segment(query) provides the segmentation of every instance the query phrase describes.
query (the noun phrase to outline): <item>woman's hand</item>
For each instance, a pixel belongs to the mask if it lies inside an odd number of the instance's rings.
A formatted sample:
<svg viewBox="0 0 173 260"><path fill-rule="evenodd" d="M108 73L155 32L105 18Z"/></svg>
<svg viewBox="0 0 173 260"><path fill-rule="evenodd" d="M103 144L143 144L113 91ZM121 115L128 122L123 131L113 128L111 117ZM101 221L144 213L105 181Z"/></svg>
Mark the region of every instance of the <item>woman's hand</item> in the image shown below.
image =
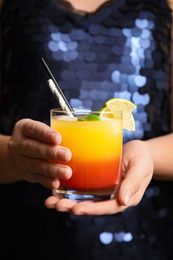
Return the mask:
<svg viewBox="0 0 173 260"><path fill-rule="evenodd" d="M22 119L16 123L11 137L8 143L9 161L14 178L16 181L21 180L25 180L29 182L35 183L39 183L48 188L58 188L60 183L58 179L67 179L71 177L72 171L70 167L56 163L51 162L54 161L69 161L71 158L71 154L70 150L60 145L62 139L61 135L57 131L42 123L28 119Z"/></svg>
<svg viewBox="0 0 173 260"><path fill-rule="evenodd" d="M119 194L118 198L102 202L94 202L96 203L84 202L78 203L65 199L60 200L53 196L49 197L45 202L46 208L54 208L59 211L68 212L79 215L85 214L88 215L93 215L112 214L124 211L126 208L137 205L140 202L147 187L150 182L153 175L153 163L151 154L146 142L137 140L126 143L123 148L122 165L122 182L120 187Z"/></svg>

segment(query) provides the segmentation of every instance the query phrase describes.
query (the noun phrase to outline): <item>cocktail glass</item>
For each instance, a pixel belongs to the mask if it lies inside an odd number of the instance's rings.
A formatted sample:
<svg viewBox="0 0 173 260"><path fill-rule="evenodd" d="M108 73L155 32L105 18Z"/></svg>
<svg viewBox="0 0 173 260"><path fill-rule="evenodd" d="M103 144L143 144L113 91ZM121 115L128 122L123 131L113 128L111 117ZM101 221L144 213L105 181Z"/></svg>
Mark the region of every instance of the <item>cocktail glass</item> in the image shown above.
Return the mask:
<svg viewBox="0 0 173 260"><path fill-rule="evenodd" d="M58 163L69 165L73 172L72 177L68 180L60 180L60 187L53 190L53 194L57 197L70 199L78 202L83 201L100 201L117 197L121 179L121 162L122 148L123 126L122 112L118 111L112 115L112 112L105 112L103 117L99 118L100 111L93 111L86 109L74 109L74 117L69 116L67 112L59 109L51 109L51 127L57 130L62 136L62 141L61 145L70 149L72 153L72 158L69 163L59 162ZM95 115L93 116L88 117L88 115Z"/></svg>

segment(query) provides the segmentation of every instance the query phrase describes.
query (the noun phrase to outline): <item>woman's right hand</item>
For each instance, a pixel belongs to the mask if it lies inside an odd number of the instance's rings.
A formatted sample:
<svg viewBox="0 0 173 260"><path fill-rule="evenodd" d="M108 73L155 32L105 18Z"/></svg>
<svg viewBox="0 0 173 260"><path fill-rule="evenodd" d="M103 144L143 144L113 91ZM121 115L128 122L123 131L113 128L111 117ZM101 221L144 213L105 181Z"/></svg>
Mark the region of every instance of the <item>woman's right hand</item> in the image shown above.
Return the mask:
<svg viewBox="0 0 173 260"><path fill-rule="evenodd" d="M35 121L28 119L22 119L16 123L11 138L9 139L8 146L10 164L12 165L12 170L16 180L23 180L34 183L39 183L44 186L51 189L59 187L60 183L59 179L68 179L72 176L72 171L69 166L53 162L52 161L64 162L68 162L71 158L71 153L69 149L61 146L60 145L62 138L60 133L43 123Z"/></svg>

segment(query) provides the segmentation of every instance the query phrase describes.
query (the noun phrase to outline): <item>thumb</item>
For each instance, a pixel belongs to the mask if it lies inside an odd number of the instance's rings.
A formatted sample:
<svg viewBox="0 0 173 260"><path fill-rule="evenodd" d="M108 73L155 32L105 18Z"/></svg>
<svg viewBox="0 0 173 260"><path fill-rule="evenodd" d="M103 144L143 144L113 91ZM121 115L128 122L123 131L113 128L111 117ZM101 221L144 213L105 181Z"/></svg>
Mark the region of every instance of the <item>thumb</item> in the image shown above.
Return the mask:
<svg viewBox="0 0 173 260"><path fill-rule="evenodd" d="M119 192L119 201L122 205L127 206L134 206L138 204L142 198L143 195L148 185L151 180L153 171L151 167L149 167L149 163L148 165L146 162L145 167L139 159L137 164L136 163L129 168L121 184Z"/></svg>

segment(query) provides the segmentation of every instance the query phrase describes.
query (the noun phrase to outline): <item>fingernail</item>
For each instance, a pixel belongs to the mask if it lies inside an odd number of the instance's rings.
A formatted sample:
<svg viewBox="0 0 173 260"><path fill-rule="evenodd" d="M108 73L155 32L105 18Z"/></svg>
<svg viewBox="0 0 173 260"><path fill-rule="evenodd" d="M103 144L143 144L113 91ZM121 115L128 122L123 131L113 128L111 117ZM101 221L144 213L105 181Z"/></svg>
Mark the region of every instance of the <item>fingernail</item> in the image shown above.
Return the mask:
<svg viewBox="0 0 173 260"><path fill-rule="evenodd" d="M66 150L65 155L65 161L68 162L71 160L72 155L70 150Z"/></svg>
<svg viewBox="0 0 173 260"><path fill-rule="evenodd" d="M80 216L83 215L85 214L83 212L79 212L77 213L74 214Z"/></svg>
<svg viewBox="0 0 173 260"><path fill-rule="evenodd" d="M54 209L55 207L55 205L51 205L46 207L48 209Z"/></svg>
<svg viewBox="0 0 173 260"><path fill-rule="evenodd" d="M72 175L72 172L71 168L67 166L61 165L60 167L59 165L58 172L59 178L65 179L69 179Z"/></svg>
<svg viewBox="0 0 173 260"><path fill-rule="evenodd" d="M124 198L125 205L128 205L129 202L131 197L131 193L132 192L128 191L126 193L125 200Z"/></svg>
<svg viewBox="0 0 173 260"><path fill-rule="evenodd" d="M59 148L56 153L56 157L59 161L60 160L68 162L71 158L71 152L67 150L63 149L61 149Z"/></svg>
<svg viewBox="0 0 173 260"><path fill-rule="evenodd" d="M66 169L66 177L67 179L71 178L72 174L72 170L69 166L67 171Z"/></svg>
<svg viewBox="0 0 173 260"><path fill-rule="evenodd" d="M68 209L66 208L60 208L62 209L58 209L58 211L63 212L68 212Z"/></svg>
<svg viewBox="0 0 173 260"><path fill-rule="evenodd" d="M56 158L59 160L64 160L65 154L65 153L64 149L60 149L60 147L56 152Z"/></svg>
<svg viewBox="0 0 173 260"><path fill-rule="evenodd" d="M49 136L49 137L53 143L56 143L60 144L62 139L60 134L58 132L56 133L51 133Z"/></svg>

